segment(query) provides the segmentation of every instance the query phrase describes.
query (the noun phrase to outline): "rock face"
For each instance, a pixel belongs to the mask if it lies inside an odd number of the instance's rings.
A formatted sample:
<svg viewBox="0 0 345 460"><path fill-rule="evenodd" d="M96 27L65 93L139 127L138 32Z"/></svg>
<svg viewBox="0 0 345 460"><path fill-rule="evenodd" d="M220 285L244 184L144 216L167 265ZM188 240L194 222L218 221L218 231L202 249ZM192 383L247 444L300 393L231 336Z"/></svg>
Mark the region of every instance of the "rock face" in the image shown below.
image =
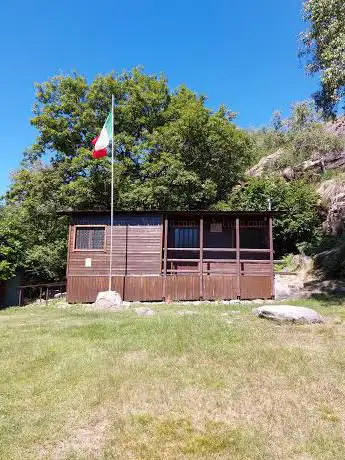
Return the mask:
<svg viewBox="0 0 345 460"><path fill-rule="evenodd" d="M303 307L298 307L287 305L267 305L254 309L253 312L256 316L280 322L289 322L306 324L319 323L323 323L324 321L323 317L317 312L312 309Z"/></svg>
<svg viewBox="0 0 345 460"><path fill-rule="evenodd" d="M319 186L318 191L322 198L328 209L327 218L323 224L323 228L326 233L333 235L338 235L343 234L345 229L344 225L345 219L345 175L342 175L337 178L325 181Z"/></svg>
<svg viewBox="0 0 345 460"><path fill-rule="evenodd" d="M100 292L98 293L96 301L92 305L92 307L99 309L121 309L122 307L122 299L120 295L120 294L115 291L103 291L105 292Z"/></svg>
<svg viewBox="0 0 345 460"><path fill-rule="evenodd" d="M284 155L284 150L280 149L275 152L265 157L261 158L261 160L255 165L248 170L247 169L247 174L250 176L260 176L268 169L274 164L278 161L278 159Z"/></svg>

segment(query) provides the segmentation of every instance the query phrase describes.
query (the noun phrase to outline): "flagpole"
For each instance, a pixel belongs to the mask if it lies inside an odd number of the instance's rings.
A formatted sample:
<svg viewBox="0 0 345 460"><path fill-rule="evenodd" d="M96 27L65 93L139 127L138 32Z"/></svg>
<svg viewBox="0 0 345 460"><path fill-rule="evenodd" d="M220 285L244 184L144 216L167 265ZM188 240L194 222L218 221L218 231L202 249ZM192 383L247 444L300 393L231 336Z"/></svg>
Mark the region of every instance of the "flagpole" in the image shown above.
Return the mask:
<svg viewBox="0 0 345 460"><path fill-rule="evenodd" d="M109 272L109 291L111 291L112 285L112 273L113 251L113 229L114 207L114 95L112 95L111 112L112 116L111 145L111 200L110 223L110 249Z"/></svg>

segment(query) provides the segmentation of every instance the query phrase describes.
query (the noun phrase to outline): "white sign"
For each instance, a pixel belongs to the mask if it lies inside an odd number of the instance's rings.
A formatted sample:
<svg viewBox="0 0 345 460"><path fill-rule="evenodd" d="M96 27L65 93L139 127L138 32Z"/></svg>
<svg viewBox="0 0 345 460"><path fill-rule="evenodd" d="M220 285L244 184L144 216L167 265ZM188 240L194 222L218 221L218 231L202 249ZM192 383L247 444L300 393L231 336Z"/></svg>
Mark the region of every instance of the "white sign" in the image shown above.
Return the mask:
<svg viewBox="0 0 345 460"><path fill-rule="evenodd" d="M90 258L85 258L85 267L89 268L92 267L92 259Z"/></svg>

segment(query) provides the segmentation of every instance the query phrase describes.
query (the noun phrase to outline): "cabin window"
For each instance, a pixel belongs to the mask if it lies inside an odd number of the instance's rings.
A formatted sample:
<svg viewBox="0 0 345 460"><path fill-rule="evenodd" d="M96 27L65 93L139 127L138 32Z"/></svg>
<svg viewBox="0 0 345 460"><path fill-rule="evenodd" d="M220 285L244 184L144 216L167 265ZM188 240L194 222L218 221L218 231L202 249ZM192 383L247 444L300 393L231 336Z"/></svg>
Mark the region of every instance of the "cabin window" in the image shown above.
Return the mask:
<svg viewBox="0 0 345 460"><path fill-rule="evenodd" d="M198 228L175 228L174 231L174 244L176 248L197 248L199 244L198 242L199 230Z"/></svg>
<svg viewBox="0 0 345 460"><path fill-rule="evenodd" d="M84 227L76 227L75 240L75 250L103 250L104 248L105 231L105 227L101 226L96 226L94 227L90 226Z"/></svg>

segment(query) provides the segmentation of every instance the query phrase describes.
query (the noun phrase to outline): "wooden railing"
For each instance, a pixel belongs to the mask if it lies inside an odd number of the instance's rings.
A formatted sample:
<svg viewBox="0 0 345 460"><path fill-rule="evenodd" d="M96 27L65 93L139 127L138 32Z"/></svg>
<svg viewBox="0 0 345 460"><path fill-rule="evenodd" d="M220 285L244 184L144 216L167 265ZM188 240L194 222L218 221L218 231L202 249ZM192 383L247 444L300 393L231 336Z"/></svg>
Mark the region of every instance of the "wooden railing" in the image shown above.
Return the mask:
<svg viewBox="0 0 345 460"><path fill-rule="evenodd" d="M235 253L239 250L235 248L216 248L202 247L202 257L196 258L191 258L183 257L183 252L200 252L200 248L176 248L170 247L166 249L167 254L166 261L167 265L166 270L166 274L206 274L208 275L212 273L219 274L235 274L236 265L240 264L239 274L243 275L245 272L242 268L244 263L247 264L260 264L269 265L273 263L270 259L257 259L227 258L204 258L204 254L209 252L226 253ZM265 254L270 254L270 249L263 249L239 248L240 257L242 253ZM212 269L203 267L206 264L229 264L233 265L233 269L229 270ZM177 263L188 263L195 264L194 268L184 269L180 267L173 267ZM181 251L181 257L168 257L169 252L173 251Z"/></svg>
<svg viewBox="0 0 345 460"><path fill-rule="evenodd" d="M23 285L19 286L18 305L21 306L24 300L24 293L29 291L31 295L29 296L30 300L39 300L40 302L45 301L47 305L50 296L53 292L55 294L60 293L60 294L66 290L66 281L62 282L56 283L32 284L28 285Z"/></svg>

